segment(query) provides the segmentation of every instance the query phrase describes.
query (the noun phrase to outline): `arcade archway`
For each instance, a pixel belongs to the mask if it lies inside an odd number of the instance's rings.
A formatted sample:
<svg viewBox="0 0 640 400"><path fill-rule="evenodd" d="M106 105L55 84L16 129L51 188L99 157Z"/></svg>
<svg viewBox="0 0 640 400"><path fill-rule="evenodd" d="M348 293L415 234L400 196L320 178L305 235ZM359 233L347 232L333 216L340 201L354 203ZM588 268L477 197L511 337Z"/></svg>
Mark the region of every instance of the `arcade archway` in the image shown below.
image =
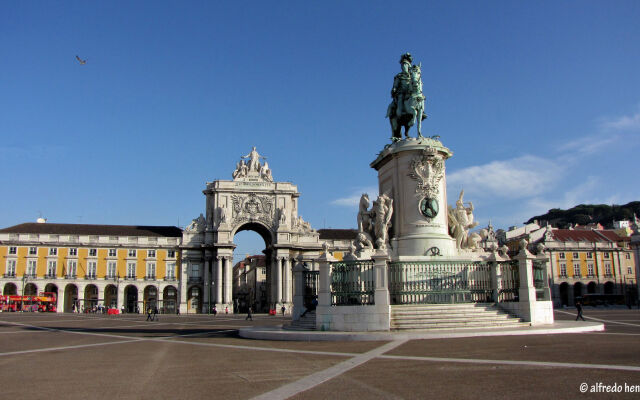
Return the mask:
<svg viewBox="0 0 640 400"><path fill-rule="evenodd" d="M7 296L8 295L16 295L18 294L17 287L14 283L9 282L4 285L3 294L3 295Z"/></svg>
<svg viewBox="0 0 640 400"><path fill-rule="evenodd" d="M274 265L273 249L272 245L273 239L270 231L263 225L256 223L248 223L240 227L235 233L233 242L236 246L234 250L233 283L232 296L234 313L246 313L250 306L255 313L267 313L271 309L275 309L278 301L277 296L272 289L276 287Z"/></svg>
<svg viewBox="0 0 640 400"><path fill-rule="evenodd" d="M78 289L76 285L72 284L68 284L65 288L64 307L64 312L79 312Z"/></svg>
<svg viewBox="0 0 640 400"><path fill-rule="evenodd" d="M109 308L116 309L117 307L117 287L114 285L110 284L105 287L104 294L104 305Z"/></svg>
<svg viewBox="0 0 640 400"><path fill-rule="evenodd" d="M140 309L138 303L138 290L136 286L132 285L128 285L125 289L124 293L125 299L125 307L127 313L139 313Z"/></svg>

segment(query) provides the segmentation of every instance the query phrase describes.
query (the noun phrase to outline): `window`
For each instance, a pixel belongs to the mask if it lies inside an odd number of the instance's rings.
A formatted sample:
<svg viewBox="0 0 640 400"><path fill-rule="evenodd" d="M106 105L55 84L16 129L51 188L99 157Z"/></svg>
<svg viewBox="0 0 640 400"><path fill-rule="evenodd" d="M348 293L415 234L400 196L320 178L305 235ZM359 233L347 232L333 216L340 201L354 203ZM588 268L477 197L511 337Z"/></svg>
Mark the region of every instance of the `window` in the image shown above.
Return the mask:
<svg viewBox="0 0 640 400"><path fill-rule="evenodd" d="M93 248L89 249L89 256L92 257L96 257L97 255L97 249Z"/></svg>
<svg viewBox="0 0 640 400"><path fill-rule="evenodd" d="M69 248L69 256L77 256L77 248Z"/></svg>
<svg viewBox="0 0 640 400"><path fill-rule="evenodd" d="M75 260L69 260L67 264L67 276L73 278L75 278L77 275L77 261Z"/></svg>
<svg viewBox="0 0 640 400"><path fill-rule="evenodd" d="M610 258L610 254L608 253L604 253L604 257L605 259L609 259Z"/></svg>
<svg viewBox="0 0 640 400"><path fill-rule="evenodd" d="M154 250L148 250L147 253L147 257L150 258L155 258L156 256L156 251Z"/></svg>
<svg viewBox="0 0 640 400"><path fill-rule="evenodd" d="M108 252L108 256L111 257L116 257L117 255L117 250L115 249L109 249Z"/></svg>
<svg viewBox="0 0 640 400"><path fill-rule="evenodd" d="M594 276L594 264L592 263L588 263L587 266L587 270L588 276Z"/></svg>
<svg viewBox="0 0 640 400"><path fill-rule="evenodd" d="M136 253L137 254L135 249L130 249L128 252L128 257L136 257Z"/></svg>
<svg viewBox="0 0 640 400"><path fill-rule="evenodd" d="M57 262L53 260L49 261L48 260L47 271L47 276L52 277L56 275L56 272Z"/></svg>
<svg viewBox="0 0 640 400"><path fill-rule="evenodd" d="M135 279L136 277L136 263L134 262L130 262L128 263L127 264L127 276L126 274L127 279Z"/></svg>
<svg viewBox="0 0 640 400"><path fill-rule="evenodd" d="M116 275L116 268L117 264L116 261L109 261L107 264L107 277L112 278L114 278Z"/></svg>
<svg viewBox="0 0 640 400"><path fill-rule="evenodd" d="M627 269L627 275L632 275L632 269L633 268L629 267Z"/></svg>
<svg viewBox="0 0 640 400"><path fill-rule="evenodd" d="M167 253L167 258L175 258L175 250L168 250Z"/></svg>
<svg viewBox="0 0 640 400"><path fill-rule="evenodd" d="M11 277L15 277L16 269L16 260L7 260L6 271L6 276Z"/></svg>
<svg viewBox="0 0 640 400"><path fill-rule="evenodd" d="M169 279L175 279L175 263L167 263L166 266L166 277Z"/></svg>
<svg viewBox="0 0 640 400"><path fill-rule="evenodd" d="M12 255L16 255L17 253L17 247L11 246L13 247L9 247L9 252L8 254Z"/></svg>
<svg viewBox="0 0 640 400"><path fill-rule="evenodd" d="M26 275L33 277L35 277L36 273L37 261L35 260L28 260L27 268L26 271Z"/></svg>
<svg viewBox="0 0 640 400"><path fill-rule="evenodd" d="M57 254L57 250L59 249L55 248L49 248L49 256L56 256Z"/></svg>
<svg viewBox="0 0 640 400"><path fill-rule="evenodd" d="M593 253L591 252L587 252L586 256L588 259L592 259L593 257Z"/></svg>
<svg viewBox="0 0 640 400"><path fill-rule="evenodd" d="M93 261L89 261L87 264L87 277L95 279L96 278L97 262Z"/></svg>
<svg viewBox="0 0 640 400"><path fill-rule="evenodd" d="M37 247L30 247L29 250L29 255L37 255Z"/></svg>
<svg viewBox="0 0 640 400"><path fill-rule="evenodd" d="M575 251L572 255L573 258L575 259L579 258L579 254L576 252Z"/></svg>
<svg viewBox="0 0 640 400"><path fill-rule="evenodd" d="M152 262L148 262L147 265L146 277L149 278L155 279L156 273L156 263Z"/></svg>
<svg viewBox="0 0 640 400"><path fill-rule="evenodd" d="M561 259L565 259L565 254L566 253L562 252L560 253L559 254L559 258Z"/></svg>
<svg viewBox="0 0 640 400"><path fill-rule="evenodd" d="M605 275L609 276L612 275L611 264L609 263L605 263Z"/></svg>
<svg viewBox="0 0 640 400"><path fill-rule="evenodd" d="M574 275L575 277L579 277L581 276L580 263L574 263Z"/></svg>
<svg viewBox="0 0 640 400"><path fill-rule="evenodd" d="M191 272L190 276L193 278L198 278L201 276L200 273L200 265L196 264L192 264L194 265L191 265Z"/></svg>
<svg viewBox="0 0 640 400"><path fill-rule="evenodd" d="M567 272L566 265L565 263L561 263L560 266L560 275L561 277L565 277L567 276Z"/></svg>
<svg viewBox="0 0 640 400"><path fill-rule="evenodd" d="M631 255L628 253L625 254L625 259L629 260L631 259Z"/></svg>

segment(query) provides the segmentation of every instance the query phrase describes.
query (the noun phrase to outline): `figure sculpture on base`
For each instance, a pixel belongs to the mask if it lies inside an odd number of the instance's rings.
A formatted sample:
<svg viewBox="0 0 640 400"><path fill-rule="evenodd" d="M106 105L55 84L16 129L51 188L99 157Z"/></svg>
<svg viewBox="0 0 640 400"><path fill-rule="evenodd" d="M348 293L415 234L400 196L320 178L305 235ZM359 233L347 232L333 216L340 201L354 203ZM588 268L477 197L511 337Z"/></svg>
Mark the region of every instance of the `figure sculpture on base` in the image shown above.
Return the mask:
<svg viewBox="0 0 640 400"><path fill-rule="evenodd" d="M402 139L401 129L404 127L404 134L407 139L409 136L409 128L417 124L418 133L417 137L422 137L421 130L421 121L427 117L424 113L424 109L425 97L422 92L421 65L412 65L413 60L410 53L406 53L401 56L400 62L402 71L395 76L393 86L391 92L392 102L388 107L386 116L390 121L392 133L392 141L398 141Z"/></svg>

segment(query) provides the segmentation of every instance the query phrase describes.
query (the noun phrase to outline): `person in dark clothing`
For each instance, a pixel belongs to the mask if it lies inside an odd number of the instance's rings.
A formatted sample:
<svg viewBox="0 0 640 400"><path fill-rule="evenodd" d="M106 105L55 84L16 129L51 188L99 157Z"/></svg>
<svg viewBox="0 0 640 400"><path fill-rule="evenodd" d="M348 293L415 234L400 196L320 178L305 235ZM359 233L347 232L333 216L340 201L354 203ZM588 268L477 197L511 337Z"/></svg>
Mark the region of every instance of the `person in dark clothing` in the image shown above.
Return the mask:
<svg viewBox="0 0 640 400"><path fill-rule="evenodd" d="M151 321L149 320L153 321L153 316L151 307L148 307L147 310L147 317L146 321Z"/></svg>
<svg viewBox="0 0 640 400"><path fill-rule="evenodd" d="M303 317L308 313L308 312L313 311L317 308L318 302L317 298L314 298L312 301L310 306L306 308L306 309L302 315L300 316Z"/></svg>
<svg viewBox="0 0 640 400"><path fill-rule="evenodd" d="M155 307L153 309L153 320L158 320L158 309L159 308Z"/></svg>
<svg viewBox="0 0 640 400"><path fill-rule="evenodd" d="M576 322L579 318L585 321L585 320L582 313L583 313L583 307L581 302L579 300L576 304L577 313L576 320Z"/></svg>
<svg viewBox="0 0 640 400"><path fill-rule="evenodd" d="M253 321L252 316L252 307L249 307L247 311L247 318L246 316L245 320L249 320Z"/></svg>
<svg viewBox="0 0 640 400"><path fill-rule="evenodd" d="M286 309L285 305L282 305L281 310L283 317L285 314Z"/></svg>

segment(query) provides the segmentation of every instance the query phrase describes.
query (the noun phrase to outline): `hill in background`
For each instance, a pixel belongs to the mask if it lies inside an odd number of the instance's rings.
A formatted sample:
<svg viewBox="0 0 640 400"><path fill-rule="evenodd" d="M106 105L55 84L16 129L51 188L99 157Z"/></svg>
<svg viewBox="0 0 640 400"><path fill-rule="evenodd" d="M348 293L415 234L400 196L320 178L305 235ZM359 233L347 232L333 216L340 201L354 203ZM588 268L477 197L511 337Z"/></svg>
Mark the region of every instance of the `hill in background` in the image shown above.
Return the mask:
<svg viewBox="0 0 640 400"><path fill-rule="evenodd" d="M526 223L531 223L536 221L543 226L548 221L552 226L560 228L566 228L572 225L585 225L593 223L599 223L606 228L612 227L614 221L629 220L633 220L634 213L640 217L640 201L635 201L624 205L607 205L603 204L595 205L587 205L581 204L567 210L557 209L551 209L545 214L530 218Z"/></svg>

